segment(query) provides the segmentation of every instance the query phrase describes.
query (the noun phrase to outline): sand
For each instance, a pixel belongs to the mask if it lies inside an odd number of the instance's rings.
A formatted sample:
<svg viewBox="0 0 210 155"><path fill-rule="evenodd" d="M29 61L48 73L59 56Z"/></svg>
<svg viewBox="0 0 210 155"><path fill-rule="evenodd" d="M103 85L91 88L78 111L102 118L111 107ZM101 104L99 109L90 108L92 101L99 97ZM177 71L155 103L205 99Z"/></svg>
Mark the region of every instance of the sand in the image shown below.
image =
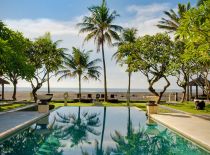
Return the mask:
<svg viewBox="0 0 210 155"><path fill-rule="evenodd" d="M154 96L152 93L146 92L131 92L131 100L135 100L133 101L140 100L148 100ZM19 91L21 92L17 92L17 96L16 96L18 101L25 100L30 100L31 97L30 92L29 92ZM126 92L108 92L108 96L110 99L110 95L113 94L115 98L119 99L120 100L126 100ZM162 100L168 101L170 95L171 101L175 100L175 93L167 92L163 95ZM59 100L64 99L64 92L52 92L53 94L53 100ZM83 93L82 94L82 98L87 98L88 94L91 94L93 99L94 98L96 97L96 94L103 94L103 92L85 92ZM69 99L73 99L77 98L77 93L72 92L68 92L69 95ZM5 92L5 99L12 99L12 92ZM181 97L181 93L178 93L178 98L180 101ZM37 94L46 94L46 92L40 92Z"/></svg>

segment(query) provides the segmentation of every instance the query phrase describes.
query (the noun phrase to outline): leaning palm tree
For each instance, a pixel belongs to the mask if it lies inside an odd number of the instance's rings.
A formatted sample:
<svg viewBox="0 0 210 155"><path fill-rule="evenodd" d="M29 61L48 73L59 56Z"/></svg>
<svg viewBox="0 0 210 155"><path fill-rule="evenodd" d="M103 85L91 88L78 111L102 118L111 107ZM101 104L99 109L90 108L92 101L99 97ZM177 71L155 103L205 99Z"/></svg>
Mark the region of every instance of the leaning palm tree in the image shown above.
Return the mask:
<svg viewBox="0 0 210 155"><path fill-rule="evenodd" d="M127 99L127 103L129 107L130 101L130 91L131 79L132 69L131 71L132 60L130 59L130 55L131 55L133 51L118 50L113 56L116 60L116 62L120 64L121 65L122 65L126 64L127 66L128 78L128 82ZM119 46L119 49L121 45L131 44L135 43L136 39L137 31L137 29L133 28L126 28L128 29L124 29L122 35L120 42L114 44L117 45Z"/></svg>
<svg viewBox="0 0 210 155"><path fill-rule="evenodd" d="M88 33L84 41L88 41L92 39L94 39L94 41L97 46L97 51L100 51L100 47L101 49L103 61L104 77L104 90L105 96L104 100L107 101L107 88L106 69L105 56L104 49L104 45L106 41L109 44L107 45L112 45L112 40L119 40L120 38L117 32L120 32L122 29L122 27L117 25L114 25L113 22L116 18L117 17L119 16L116 11L110 12L110 11L106 4L105 0L103 0L102 4L99 6L94 6L89 8L90 14L91 12L90 16L85 16L83 19L82 23L77 24L80 28L80 33Z"/></svg>
<svg viewBox="0 0 210 155"><path fill-rule="evenodd" d="M90 60L90 52L92 52L93 51L89 51L85 52L84 49L82 52L81 50L74 47L73 48L73 55L69 55L69 57L65 59L64 65L61 70L57 72L57 76L59 74L61 74L60 79L59 77L58 81L64 78L71 77L78 77L79 79L79 101L81 101L81 79L88 80L88 79L92 79L99 80L100 72L98 71L102 68L99 66L97 66L97 62L98 63L102 60L98 59Z"/></svg>
<svg viewBox="0 0 210 155"><path fill-rule="evenodd" d="M170 19L162 18L162 19L157 26L162 29L164 29L170 32L175 32L179 26L181 24L179 23L181 18L183 18L183 17L186 11L187 12L191 7L190 2L186 3L188 4L180 4L179 2L178 6L178 10L177 13L172 9L171 9L168 11L164 11L164 14Z"/></svg>

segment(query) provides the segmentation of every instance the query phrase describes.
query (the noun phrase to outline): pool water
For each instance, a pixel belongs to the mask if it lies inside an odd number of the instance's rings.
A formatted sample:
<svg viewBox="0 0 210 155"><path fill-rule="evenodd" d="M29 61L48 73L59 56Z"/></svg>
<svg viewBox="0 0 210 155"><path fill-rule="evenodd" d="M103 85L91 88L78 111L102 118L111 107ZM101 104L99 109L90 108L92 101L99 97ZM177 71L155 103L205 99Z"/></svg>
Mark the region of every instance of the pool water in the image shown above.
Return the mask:
<svg viewBox="0 0 210 155"><path fill-rule="evenodd" d="M0 143L0 149L1 155L206 155L210 154L191 142L181 137L165 127L151 120L147 119L144 112L134 108L118 107L115 108L111 107L62 107L53 112L47 117L40 120L35 124L20 132L12 136L8 139Z"/></svg>

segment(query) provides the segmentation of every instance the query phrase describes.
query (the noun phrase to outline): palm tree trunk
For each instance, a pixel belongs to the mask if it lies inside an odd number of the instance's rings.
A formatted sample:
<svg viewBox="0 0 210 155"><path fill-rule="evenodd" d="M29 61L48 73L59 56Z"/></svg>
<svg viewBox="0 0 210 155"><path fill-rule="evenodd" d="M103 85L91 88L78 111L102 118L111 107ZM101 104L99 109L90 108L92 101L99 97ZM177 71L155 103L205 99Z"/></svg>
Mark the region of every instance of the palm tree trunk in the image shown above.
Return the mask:
<svg viewBox="0 0 210 155"><path fill-rule="evenodd" d="M79 102L81 102L81 75L79 73Z"/></svg>
<svg viewBox="0 0 210 155"><path fill-rule="evenodd" d="M103 123L101 137L100 150L101 152L103 149L103 145L104 133L105 129L106 115L106 107L104 107L104 110Z"/></svg>
<svg viewBox="0 0 210 155"><path fill-rule="evenodd" d="M47 73L47 78L48 90L48 94L50 94L50 86L49 77L49 73Z"/></svg>
<svg viewBox="0 0 210 155"><path fill-rule="evenodd" d="M108 98L107 93L107 87L106 74L106 65L105 60L104 47L104 43L102 40L102 57L103 61L104 75L104 92L105 96L104 100L106 103L108 99L107 96Z"/></svg>
<svg viewBox="0 0 210 155"><path fill-rule="evenodd" d="M130 106L130 93L131 79L131 72L129 70L128 75L128 85L127 98L127 106Z"/></svg>

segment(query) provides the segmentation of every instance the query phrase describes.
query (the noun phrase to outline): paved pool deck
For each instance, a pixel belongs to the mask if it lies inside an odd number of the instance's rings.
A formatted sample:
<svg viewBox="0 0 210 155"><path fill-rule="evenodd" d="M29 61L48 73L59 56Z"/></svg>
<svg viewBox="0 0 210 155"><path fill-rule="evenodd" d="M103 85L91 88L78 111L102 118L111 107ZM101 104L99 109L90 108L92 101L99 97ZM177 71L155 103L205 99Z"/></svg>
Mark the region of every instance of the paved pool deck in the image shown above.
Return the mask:
<svg viewBox="0 0 210 155"><path fill-rule="evenodd" d="M197 117L188 114L182 113L164 113L162 114L152 114L151 117L152 118L158 122L162 123L163 124L168 127L184 136L193 141L197 143L206 149L210 151L210 121Z"/></svg>
<svg viewBox="0 0 210 155"><path fill-rule="evenodd" d="M44 117L50 114L48 113L41 113L33 111L18 111L14 112L10 112L2 114L0 114L0 140L2 140L9 136L9 135L14 133L25 128L26 127L33 124L33 123L39 119Z"/></svg>

